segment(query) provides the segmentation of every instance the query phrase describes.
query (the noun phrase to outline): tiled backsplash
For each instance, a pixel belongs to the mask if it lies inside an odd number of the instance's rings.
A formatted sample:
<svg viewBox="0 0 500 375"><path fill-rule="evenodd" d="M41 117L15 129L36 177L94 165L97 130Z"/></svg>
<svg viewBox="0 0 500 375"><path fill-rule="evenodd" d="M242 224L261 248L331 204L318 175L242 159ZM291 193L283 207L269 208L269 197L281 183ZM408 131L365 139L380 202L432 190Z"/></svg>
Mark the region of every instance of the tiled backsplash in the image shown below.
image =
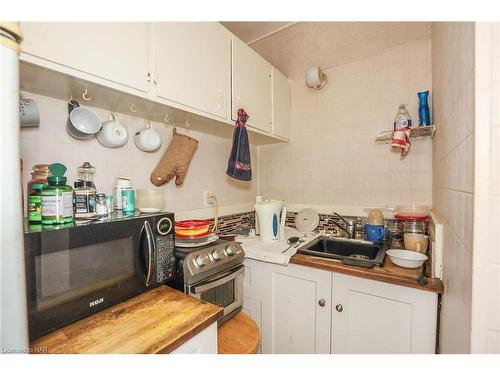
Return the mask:
<svg viewBox="0 0 500 375"><path fill-rule="evenodd" d="M428 138L412 139L412 145L408 155L403 159L386 144L375 144L375 138L379 131L391 129L398 106L402 103L407 103L413 121L418 122L418 91L431 89L431 40L426 38L405 43L377 54L324 70L329 80L322 90L313 90L305 86L303 76L291 80L291 94L292 142L287 144L267 145L259 147L259 194L292 203L303 204L367 207L404 204L432 204L432 141Z"/></svg>
<svg viewBox="0 0 500 375"><path fill-rule="evenodd" d="M68 115L66 101L24 92L23 97L35 99L40 111L40 126L36 128L21 128L20 140L21 156L24 162L23 185L26 191L26 184L30 177L30 170L34 164L60 162L68 167L68 183L72 185L77 176L77 167L87 160L96 167L95 180L98 191L110 194L117 176L126 176L131 178L134 189L155 188L149 181L150 174L164 153L172 137L172 128L159 123L152 123L154 129L161 133L162 145L158 151L151 153L143 152L136 147L133 140L134 133L146 125L145 119L122 114L117 115L118 120L126 127L129 133L128 143L120 148L107 148L98 143L95 137L85 140L77 140L69 136L66 130L66 123ZM168 211L178 212L203 208L203 191L208 190L216 194L220 206L228 206L254 202L257 191L257 146L251 146L252 166L254 170L254 181L243 182L232 179L225 174L232 141L228 139L202 133L178 127L178 132L189 135L198 140L199 144L191 162L183 186L177 187L173 180L160 188L164 191L165 207ZM108 119L110 112L92 107L103 121Z"/></svg>
<svg viewBox="0 0 500 375"><path fill-rule="evenodd" d="M250 211L232 215L221 216L218 220L218 227L216 233L221 236L232 234L236 229L249 228L254 228L255 224L255 211Z"/></svg>

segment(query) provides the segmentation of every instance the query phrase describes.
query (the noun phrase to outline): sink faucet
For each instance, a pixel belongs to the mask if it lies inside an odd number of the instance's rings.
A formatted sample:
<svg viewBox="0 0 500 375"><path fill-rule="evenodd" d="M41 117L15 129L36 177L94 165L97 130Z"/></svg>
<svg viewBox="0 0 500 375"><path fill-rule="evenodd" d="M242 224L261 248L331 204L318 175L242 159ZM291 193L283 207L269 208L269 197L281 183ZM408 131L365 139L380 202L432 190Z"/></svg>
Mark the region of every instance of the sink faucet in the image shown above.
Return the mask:
<svg viewBox="0 0 500 375"><path fill-rule="evenodd" d="M349 222L343 218L339 213L333 212L334 217L335 216L342 221L345 225L346 226L343 226L335 220L331 220L331 223L338 227L339 228L346 233L349 239L353 239L354 235L355 226L353 222Z"/></svg>

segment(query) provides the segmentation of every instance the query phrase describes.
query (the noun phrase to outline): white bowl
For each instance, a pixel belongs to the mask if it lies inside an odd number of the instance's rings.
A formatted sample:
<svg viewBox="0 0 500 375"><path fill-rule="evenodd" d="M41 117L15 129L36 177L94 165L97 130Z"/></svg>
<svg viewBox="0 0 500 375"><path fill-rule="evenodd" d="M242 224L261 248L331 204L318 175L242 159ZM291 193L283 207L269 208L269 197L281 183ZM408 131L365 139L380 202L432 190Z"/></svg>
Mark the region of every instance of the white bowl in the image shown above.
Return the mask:
<svg viewBox="0 0 500 375"><path fill-rule="evenodd" d="M386 253L389 257L392 262L397 265L401 267L408 268L418 268L422 266L422 265L428 258L426 255L415 251L395 249L391 249L386 251Z"/></svg>

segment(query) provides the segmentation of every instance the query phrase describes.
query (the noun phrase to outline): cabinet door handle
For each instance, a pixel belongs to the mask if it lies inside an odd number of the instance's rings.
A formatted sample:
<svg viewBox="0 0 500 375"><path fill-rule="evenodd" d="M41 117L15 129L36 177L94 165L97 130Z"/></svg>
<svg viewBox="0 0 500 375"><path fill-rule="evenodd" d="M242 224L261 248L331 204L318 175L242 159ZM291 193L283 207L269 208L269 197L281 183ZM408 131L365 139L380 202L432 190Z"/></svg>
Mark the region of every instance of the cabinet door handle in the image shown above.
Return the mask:
<svg viewBox="0 0 500 375"><path fill-rule="evenodd" d="M319 306L324 307L326 303L327 302L323 299L320 299L318 302Z"/></svg>
<svg viewBox="0 0 500 375"><path fill-rule="evenodd" d="M220 100L219 101L218 109L221 109L223 107L225 100L225 96L223 91L222 90L218 90Z"/></svg>
<svg viewBox="0 0 500 375"><path fill-rule="evenodd" d="M343 311L343 307L342 304L337 304L335 307L336 311L341 312Z"/></svg>

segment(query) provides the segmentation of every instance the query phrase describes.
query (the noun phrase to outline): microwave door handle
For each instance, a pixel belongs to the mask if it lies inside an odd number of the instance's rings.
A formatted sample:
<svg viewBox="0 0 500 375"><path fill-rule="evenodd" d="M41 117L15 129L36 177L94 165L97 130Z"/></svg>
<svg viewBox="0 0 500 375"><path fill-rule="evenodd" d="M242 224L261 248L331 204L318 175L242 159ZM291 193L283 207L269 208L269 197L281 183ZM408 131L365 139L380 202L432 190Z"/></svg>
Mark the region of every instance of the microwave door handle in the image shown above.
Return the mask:
<svg viewBox="0 0 500 375"><path fill-rule="evenodd" d="M147 287L151 285L152 273L152 269L153 253L155 253L155 243L153 237L153 232L150 225L148 221L144 221L144 228L146 235L148 246L148 262L146 281L146 285Z"/></svg>
<svg viewBox="0 0 500 375"><path fill-rule="evenodd" d="M202 285L194 287L194 294L199 294L204 292L208 290L221 285L231 280L236 278L244 273L244 267L242 266L235 271L234 271L229 274Z"/></svg>

